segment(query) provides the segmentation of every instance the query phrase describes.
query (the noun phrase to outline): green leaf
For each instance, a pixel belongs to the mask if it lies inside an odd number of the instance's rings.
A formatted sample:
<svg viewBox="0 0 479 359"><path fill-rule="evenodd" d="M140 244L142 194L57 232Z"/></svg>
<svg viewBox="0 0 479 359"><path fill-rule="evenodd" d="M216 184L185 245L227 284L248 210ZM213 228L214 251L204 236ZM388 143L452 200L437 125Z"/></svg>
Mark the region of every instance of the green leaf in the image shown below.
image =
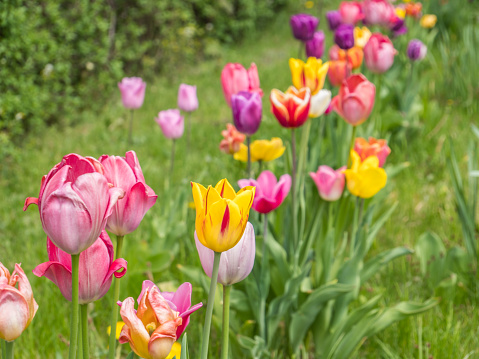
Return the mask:
<svg viewBox="0 0 479 359"><path fill-rule="evenodd" d="M133 359L135 354L134 352L130 352L127 356L126 359Z"/></svg>
<svg viewBox="0 0 479 359"><path fill-rule="evenodd" d="M361 280L361 284L363 284L373 275L392 260L398 257L414 253L412 250L405 247L397 247L383 252L377 255L365 263L361 272L360 276Z"/></svg>
<svg viewBox="0 0 479 359"><path fill-rule="evenodd" d="M189 359L188 341L187 337L187 333L185 332L182 339L181 346L181 354L180 359Z"/></svg>
<svg viewBox="0 0 479 359"><path fill-rule="evenodd" d="M448 275L448 270L444 267L446 251L444 244L437 234L430 232L426 232L420 236L415 246L415 251L420 263L420 269L423 276L427 275L430 278L432 286L434 287L443 279Z"/></svg>

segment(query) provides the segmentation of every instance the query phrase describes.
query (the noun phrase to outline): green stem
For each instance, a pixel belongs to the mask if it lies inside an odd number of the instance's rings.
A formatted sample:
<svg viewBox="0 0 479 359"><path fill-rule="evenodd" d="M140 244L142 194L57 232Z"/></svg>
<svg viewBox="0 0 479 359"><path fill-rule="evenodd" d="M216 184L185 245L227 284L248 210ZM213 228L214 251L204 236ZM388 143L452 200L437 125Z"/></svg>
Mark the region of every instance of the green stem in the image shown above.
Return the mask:
<svg viewBox="0 0 479 359"><path fill-rule="evenodd" d="M251 142L250 136L247 136L246 141L247 139L247 160L248 158L247 165L247 177L250 178L251 178L251 157L250 140Z"/></svg>
<svg viewBox="0 0 479 359"><path fill-rule="evenodd" d="M77 355L78 359L83 359L83 351L82 332L82 326L81 313L81 309L80 311L80 318L78 334L78 350Z"/></svg>
<svg viewBox="0 0 479 359"><path fill-rule="evenodd" d="M130 147L132 144L132 137L133 121L134 110L131 110L129 129L129 132L128 143Z"/></svg>
<svg viewBox="0 0 479 359"><path fill-rule="evenodd" d="M6 352L6 359L13 359L14 357L14 341L9 342L7 341L5 342Z"/></svg>
<svg viewBox="0 0 479 359"><path fill-rule="evenodd" d="M187 133L187 155L189 152L190 147L191 131L191 112L187 112L187 124L188 128Z"/></svg>
<svg viewBox="0 0 479 359"><path fill-rule="evenodd" d="M221 359L228 359L229 332L229 323L230 301L230 297L231 285L226 285L228 286L223 285L223 335L222 352Z"/></svg>
<svg viewBox="0 0 479 359"><path fill-rule="evenodd" d="M304 45L302 41L299 41L299 48L298 55L298 59L302 59L303 57L303 50L304 46L302 45Z"/></svg>
<svg viewBox="0 0 479 359"><path fill-rule="evenodd" d="M88 328L88 321L87 304L82 304L81 306L80 304L81 314L81 319L82 335L83 357L85 359L89 359L89 349ZM115 333L116 331L116 325L115 327Z"/></svg>
<svg viewBox="0 0 479 359"><path fill-rule="evenodd" d="M78 346L79 313L79 265L80 253L75 255L71 255L72 267L72 308L71 327L70 340L69 359L75 359L77 354ZM8 346L7 348L7 354L8 352Z"/></svg>
<svg viewBox="0 0 479 359"><path fill-rule="evenodd" d="M109 341L109 354L108 359L115 359L116 339L116 327L118 315L118 307L117 303L119 299L120 286L120 282L119 278L114 278L114 287L113 302L113 306L111 316L111 331ZM115 260L120 258L122 250L123 242L123 236L117 236L117 246L115 256Z"/></svg>
<svg viewBox="0 0 479 359"><path fill-rule="evenodd" d="M205 320L203 332L203 338L201 350L201 359L207 359L208 355L208 349L210 333L212 315L213 311L214 303L218 274L221 252L214 252L214 258L213 271L212 273L208 299L207 308Z"/></svg>
<svg viewBox="0 0 479 359"><path fill-rule="evenodd" d="M261 160L258 161L259 167L258 165L259 171L260 174L262 171L263 165L263 161Z"/></svg>
<svg viewBox="0 0 479 359"><path fill-rule="evenodd" d="M6 347L5 340L1 339L0 339L0 344L2 356L2 358L6 358Z"/></svg>
<svg viewBox="0 0 479 359"><path fill-rule="evenodd" d="M264 288L264 284L265 282L264 277L266 273L265 269L267 262L267 255L268 251L266 243L267 239L267 227L268 225L267 214L264 214L263 218L264 222L263 236L262 255L261 270L261 274L260 279L263 286L260 286L260 290L267 292ZM266 293L261 292L260 295L259 320L260 334L264 341L267 342L266 322L265 318L266 304Z"/></svg>
<svg viewBox="0 0 479 359"><path fill-rule="evenodd" d="M353 126L352 134L349 147L348 158L348 163L347 167L350 168L352 164L352 161L351 152L354 147L354 144L357 130L357 126Z"/></svg>
<svg viewBox="0 0 479 359"><path fill-rule="evenodd" d="M356 197L356 201L354 209L353 220L353 226L351 231L350 250L350 255L351 259L353 257L356 245L356 238L358 229L359 205L359 197Z"/></svg>
<svg viewBox="0 0 479 359"><path fill-rule="evenodd" d="M291 131L292 137L291 143L292 149L292 194L291 199L292 197L293 219L293 253L290 254L294 256L294 252L297 248L297 222L296 199L296 195L297 191L296 186L296 169L297 165L296 160L296 140L295 131L293 127Z"/></svg>
<svg viewBox="0 0 479 359"><path fill-rule="evenodd" d="M172 140L171 156L170 163L170 179L169 184L172 184L174 169L175 151L175 145L176 141L177 140L173 139Z"/></svg>

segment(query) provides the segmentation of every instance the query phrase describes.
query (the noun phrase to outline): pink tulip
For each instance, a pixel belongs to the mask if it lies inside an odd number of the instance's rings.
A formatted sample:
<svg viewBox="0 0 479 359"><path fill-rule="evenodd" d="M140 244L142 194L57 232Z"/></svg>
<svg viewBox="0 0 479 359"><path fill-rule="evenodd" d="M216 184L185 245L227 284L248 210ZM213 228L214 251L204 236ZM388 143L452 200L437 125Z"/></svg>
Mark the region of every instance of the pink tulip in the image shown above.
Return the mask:
<svg viewBox="0 0 479 359"><path fill-rule="evenodd" d="M336 60L334 61L329 61L328 76L330 82L332 86L340 86L343 82L343 81L349 77L352 71L352 67L349 61L343 60Z"/></svg>
<svg viewBox="0 0 479 359"><path fill-rule="evenodd" d="M240 63L228 63L223 69L221 75L221 79L223 91L226 101L231 108L231 96L241 91L257 92L263 97L263 92L260 87L260 83L257 68L254 62L247 71Z"/></svg>
<svg viewBox="0 0 479 359"><path fill-rule="evenodd" d="M321 165L316 172L311 172L309 173L311 177L314 181L317 187L320 196L323 200L330 201L334 201L338 200L341 196L343 192L345 183L345 176L343 172L347 168L344 166L335 171L330 167L325 165Z"/></svg>
<svg viewBox="0 0 479 359"><path fill-rule="evenodd" d="M369 116L373 108L375 100L375 86L367 80L365 76L361 74L355 74L344 80L339 90L338 95L333 98L332 105L333 109L348 123L353 126L357 126L364 122Z"/></svg>
<svg viewBox="0 0 479 359"><path fill-rule="evenodd" d="M365 22L369 25L377 25L388 26L390 23L396 16L394 8L392 4L390 4L388 0L364 0L362 8L364 15Z"/></svg>
<svg viewBox="0 0 479 359"><path fill-rule="evenodd" d="M291 178L289 174L286 174L280 177L279 182L273 173L265 169L259 176L257 180L251 179L243 179L238 181L238 185L242 188L248 186L256 186L256 191L252 207L256 211L260 213L266 214L280 206L290 191L291 185Z"/></svg>
<svg viewBox="0 0 479 359"><path fill-rule="evenodd" d="M128 109L137 109L141 107L144 101L145 91L146 87L146 83L142 79L138 77L130 77L132 78L124 77L118 86L121 92L123 106Z"/></svg>
<svg viewBox="0 0 479 359"><path fill-rule="evenodd" d="M363 19L364 17L360 3L355 1L344 1L340 3L339 10L341 17L341 22L344 23L354 25L359 21Z"/></svg>
<svg viewBox="0 0 479 359"><path fill-rule="evenodd" d="M366 44L364 48L364 57L366 65L369 70L374 73L384 73L392 66L394 61L394 57L398 52L395 50L391 41L388 37L379 33L374 33L370 38Z"/></svg>
<svg viewBox="0 0 479 359"><path fill-rule="evenodd" d="M79 273L79 304L85 304L95 301L103 297L107 293L110 288L113 274L117 278L121 278L126 272L127 266L127 262L121 258L114 260L114 251L112 243L106 231L102 231L99 238L87 249L80 254ZM39 265L32 271L36 276L40 277L44 276L57 285L60 291L66 300L71 301L72 297L72 279L71 256L57 247L47 237L47 249L49 261Z"/></svg>
<svg viewBox="0 0 479 359"><path fill-rule="evenodd" d="M165 137L172 139L180 138L183 134L184 130L184 117L180 113L179 109L170 109L159 112L158 117L154 119L159 125Z"/></svg>
<svg viewBox="0 0 479 359"><path fill-rule="evenodd" d="M156 203L157 196L153 190L146 183L135 151L127 151L125 157L102 155L99 160L104 169L104 174L109 182L125 191L125 197L120 201L116 203L112 214L108 219L106 226L108 230L118 236L123 236L132 232L137 228L148 210Z"/></svg>
<svg viewBox="0 0 479 359"><path fill-rule="evenodd" d="M196 86L193 86L185 84L180 84L177 103L179 109L186 112L190 112L194 111L198 108L198 104L197 91Z"/></svg>
<svg viewBox="0 0 479 359"><path fill-rule="evenodd" d="M11 276L8 270L0 261L0 338L9 342L17 339L30 324L38 308L38 306L33 296L32 289L27 277L19 264L16 264L14 271ZM15 287L18 282L18 289Z"/></svg>
<svg viewBox="0 0 479 359"><path fill-rule="evenodd" d="M92 245L100 235L118 199L123 198L125 192L119 187L110 187L106 178L102 173L103 169L100 162L92 158L87 158L74 154L69 154L46 175L42 178L42 182L38 198L28 197L25 202L24 211L32 203L38 205L43 228L45 232L55 245L70 254L78 254Z"/></svg>
<svg viewBox="0 0 479 359"><path fill-rule="evenodd" d="M253 269L255 256L255 236L254 229L251 223L248 222L244 233L239 242L232 248L222 253L220 260L218 276L218 282L224 285L232 285L241 281L247 277ZM195 232L195 242L202 266L206 274L211 277L213 268L214 252L210 249L201 244Z"/></svg>

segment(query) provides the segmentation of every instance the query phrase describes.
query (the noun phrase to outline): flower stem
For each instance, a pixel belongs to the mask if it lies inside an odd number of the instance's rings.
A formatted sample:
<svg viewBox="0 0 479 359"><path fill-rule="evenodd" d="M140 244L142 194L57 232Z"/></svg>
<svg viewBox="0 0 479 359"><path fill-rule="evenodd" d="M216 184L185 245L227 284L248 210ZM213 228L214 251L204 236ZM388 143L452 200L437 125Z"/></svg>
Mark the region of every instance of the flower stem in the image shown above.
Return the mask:
<svg viewBox="0 0 479 359"><path fill-rule="evenodd" d="M260 304L259 311L260 309L259 318L260 335L267 344L266 320L265 317L266 297L266 293L260 293ZM266 244L267 236L267 214L264 214L263 218L264 222L263 237L262 256L261 269L261 273L260 280L264 287L265 280L264 281L264 276L266 272L265 268L267 263L267 248ZM259 290L266 290L261 285Z"/></svg>
<svg viewBox="0 0 479 359"><path fill-rule="evenodd" d="M116 337L116 328L118 313L118 307L117 303L119 299L120 285L119 278L114 278L114 287L113 302L113 306L111 316L111 329L109 341L109 354L108 359L115 359ZM115 256L115 260L120 258L123 244L123 236L117 236L117 246Z"/></svg>
<svg viewBox="0 0 479 359"><path fill-rule="evenodd" d="M187 133L187 153L189 153L190 148L191 130L191 112L187 112L187 124L188 128Z"/></svg>
<svg viewBox="0 0 479 359"><path fill-rule="evenodd" d="M10 341L6 341L5 343L6 351L5 350L6 359L13 359L14 357L14 341L8 342Z"/></svg>
<svg viewBox="0 0 479 359"><path fill-rule="evenodd" d="M132 134L133 124L133 120L134 110L131 110L129 129L129 132L128 143L130 147L132 144Z"/></svg>
<svg viewBox="0 0 479 359"><path fill-rule="evenodd" d="M77 355L78 359L83 359L83 351L82 332L82 328L81 311L80 313L80 317L78 335L78 350Z"/></svg>
<svg viewBox="0 0 479 359"><path fill-rule="evenodd" d="M352 134L349 147L348 158L347 167L350 168L352 164L351 151L353 149L356 135L357 127L358 126L353 126Z"/></svg>
<svg viewBox="0 0 479 359"><path fill-rule="evenodd" d="M172 182L174 169L175 151L175 145L176 141L177 140L173 139L172 140L171 156L170 163L170 171L169 176L170 174L170 179L169 183L171 186Z"/></svg>
<svg viewBox="0 0 479 359"><path fill-rule="evenodd" d="M213 271L212 273L208 299L207 308L205 320L203 332L203 338L201 350L201 359L207 359L208 355L208 349L210 332L212 315L213 311L216 287L217 283L218 274L221 252L214 252L214 258Z"/></svg>
<svg viewBox="0 0 479 359"><path fill-rule="evenodd" d="M251 178L251 158L250 141L250 136L247 136L247 150L248 154L247 159L248 157L247 168L247 177L250 178Z"/></svg>
<svg viewBox="0 0 479 359"><path fill-rule="evenodd" d="M292 137L291 143L292 149L292 194L291 199L292 197L293 219L293 251L295 251L297 244L297 222L296 199L296 195L297 191L296 184L296 172L297 168L296 157L296 140L295 131L293 127L291 131ZM291 255L295 255L292 252Z"/></svg>
<svg viewBox="0 0 479 359"><path fill-rule="evenodd" d="M75 255L71 255L72 267L72 310L71 325L70 342L69 359L75 359L77 354L79 321L79 265L80 253ZM7 355L8 353L8 346L7 348Z"/></svg>
<svg viewBox="0 0 479 359"><path fill-rule="evenodd" d="M5 344L6 346L5 340L1 339L0 338L0 343L2 358L6 358L6 348Z"/></svg>
<svg viewBox="0 0 479 359"><path fill-rule="evenodd" d="M229 323L230 301L230 297L231 285L223 285L223 333L222 354L221 359L228 359L229 332Z"/></svg>
<svg viewBox="0 0 479 359"><path fill-rule="evenodd" d="M88 321L87 304L82 304L81 306L80 304L81 314L81 318L82 336L83 358L85 359L89 359L89 350L88 329ZM116 325L115 328L116 330Z"/></svg>
<svg viewBox="0 0 479 359"><path fill-rule="evenodd" d="M302 59L303 58L302 54L303 56L303 51L304 45L303 47L304 43L301 41L299 41L299 48L298 55L298 59Z"/></svg>

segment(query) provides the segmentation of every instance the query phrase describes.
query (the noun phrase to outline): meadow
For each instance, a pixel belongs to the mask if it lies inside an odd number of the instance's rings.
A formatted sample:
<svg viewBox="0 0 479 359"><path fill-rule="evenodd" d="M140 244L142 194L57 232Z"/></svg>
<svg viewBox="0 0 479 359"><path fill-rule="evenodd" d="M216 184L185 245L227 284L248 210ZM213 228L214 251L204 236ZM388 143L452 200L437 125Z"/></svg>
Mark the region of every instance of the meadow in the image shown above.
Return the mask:
<svg viewBox="0 0 479 359"><path fill-rule="evenodd" d="M299 43L292 37L288 19L292 14L305 11L322 17L319 27L327 33L326 50L333 42L324 19L324 11L338 7L337 1L320 1L308 10L303 2L292 3L259 31L249 34L240 42L222 46L215 57L192 63L181 63L147 81L145 103L134 114L132 146L128 144L129 112L123 108L119 92L111 97L95 96L95 111L86 103L83 111L61 121L68 126L54 125L25 135L15 150L1 161L0 176L0 260L8 269L20 262L30 280L39 309L31 325L16 342L16 358L66 358L68 350L70 307L54 284L30 273L39 264L47 261L46 238L36 208L22 209L26 197L38 195L41 178L69 152L97 158L104 154L123 156L128 149L136 152L147 183L158 196L157 202L147 213L136 231L125 237L123 256L128 262L127 274L121 279L120 299L138 296L142 280L151 279L163 290L170 291L186 280L193 285L193 304L207 301L209 280L203 272L194 241L195 211L192 207L191 181L207 185L226 177L237 190L237 181L246 177L246 165L219 151L221 132L232 119L231 110L225 103L220 82L221 70L227 62L237 62L246 66L256 62L263 92L263 116L260 128L251 140L281 137L287 149L281 158L263 165L278 176L291 172L290 131L280 126L270 110L269 95L272 88L284 90L292 84L288 59L297 56ZM475 58L479 44L479 8L475 2L431 1L423 2L423 12L438 14L438 22L433 29L424 29L410 18L409 32L392 41L398 52L393 67L380 79L363 67L363 74L377 86L376 103L370 119L358 128L357 136L387 138L391 151L386 168L388 183L370 207L371 224L396 205L377 233L366 260L398 245L410 249L411 253L394 259L372 274L367 283L361 286L351 308L357 308L377 296L377 313L402 301L435 303L419 314L407 317L360 341L350 357L367 358L479 358L476 267L467 267L463 272L434 279L434 257L424 264L418 244L422 235L434 232L444 244L444 250L467 247L451 170L455 168L462 177L461 187L472 191L465 198L472 203L475 224L476 184L469 171L479 169L475 153L479 140L471 126L476 124L478 86L475 80L479 67ZM346 154L351 130L335 112L313 120L308 147L305 151L310 161L304 164L301 182L307 198L304 208L306 226L327 221L327 212L308 173L325 162L337 169ZM242 337L258 335L254 318L246 318L253 305L247 297L251 286L247 283L233 290L231 308L231 357L314 358L313 336L306 335L301 353L296 356L280 345L269 353L246 348L250 345ZM196 84L200 108L192 114L191 144L187 150L186 135L176 141L174 173L169 174L171 141L164 137L154 119L159 111L176 107L179 83ZM108 350L107 328L110 316L112 292L88 307L91 358L105 358ZM291 197L270 217L269 228L280 244L290 231L289 209ZM193 313L187 331L190 357L199 357L205 309ZM209 357L219 358L221 350L221 288L217 288ZM405 54L408 40L420 38L428 47L427 57L413 66ZM256 264L262 257L262 220L253 210L250 216L257 236ZM125 343L117 353L123 358L131 351ZM254 177L259 175L259 164L253 163ZM246 282L258 277L256 268ZM271 257L271 267L281 268ZM272 289L268 299L270 304L275 295ZM477 238L477 228L474 224L473 239ZM337 92L327 81L325 87ZM319 228L318 238L326 234ZM278 286L271 277L271 287Z"/></svg>

